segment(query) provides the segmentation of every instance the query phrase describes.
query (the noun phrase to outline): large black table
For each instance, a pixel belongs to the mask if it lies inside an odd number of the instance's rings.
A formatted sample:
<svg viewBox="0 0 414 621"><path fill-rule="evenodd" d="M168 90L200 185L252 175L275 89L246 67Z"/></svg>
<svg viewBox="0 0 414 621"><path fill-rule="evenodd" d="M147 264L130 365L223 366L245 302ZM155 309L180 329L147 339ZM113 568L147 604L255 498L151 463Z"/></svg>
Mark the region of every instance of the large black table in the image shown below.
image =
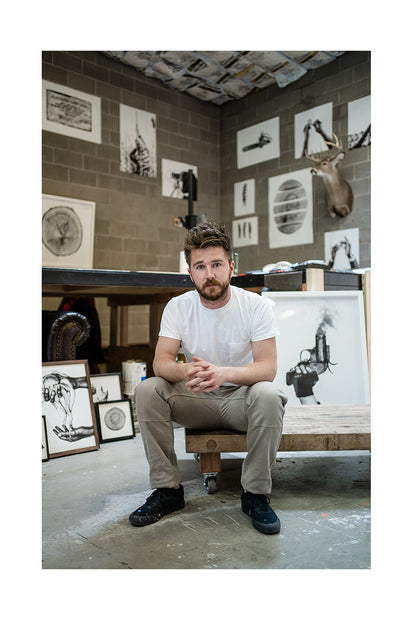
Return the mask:
<svg viewBox="0 0 414 621"><path fill-rule="evenodd" d="M52 297L106 297L111 310L110 329L110 345L115 346L128 346L128 307L132 305L150 305L149 348L153 349L156 343L162 311L169 299L193 288L192 282L187 274L172 272L152 272L116 270L47 268L42 268L42 295ZM342 290L362 289L361 275L350 272L337 272L313 267L294 271L269 274L259 273L244 274L232 277L231 284L260 293L265 288L271 291Z"/></svg>

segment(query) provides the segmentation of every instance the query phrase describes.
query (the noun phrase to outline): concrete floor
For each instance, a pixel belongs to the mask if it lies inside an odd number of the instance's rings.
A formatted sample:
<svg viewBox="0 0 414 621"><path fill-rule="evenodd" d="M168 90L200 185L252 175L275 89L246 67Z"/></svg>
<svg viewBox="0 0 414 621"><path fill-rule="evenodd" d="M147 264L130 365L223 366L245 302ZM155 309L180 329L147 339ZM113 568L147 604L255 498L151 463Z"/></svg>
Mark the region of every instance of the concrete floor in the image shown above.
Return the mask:
<svg viewBox="0 0 414 621"><path fill-rule="evenodd" d="M273 472L273 488L271 503L281 519L281 533L271 536L262 535L252 527L250 518L240 511L240 471L242 454L222 454L222 472L217 481L217 493L209 495L205 493L199 467L192 454L185 453L183 428L176 428L176 450L184 486L186 505L182 511L166 516L155 524L137 529L128 523L128 515L145 501L150 492L147 465L139 433L134 439L104 444L97 451L58 458L43 463L43 569L54 569L360 569L370 569L370 452L280 453Z"/></svg>

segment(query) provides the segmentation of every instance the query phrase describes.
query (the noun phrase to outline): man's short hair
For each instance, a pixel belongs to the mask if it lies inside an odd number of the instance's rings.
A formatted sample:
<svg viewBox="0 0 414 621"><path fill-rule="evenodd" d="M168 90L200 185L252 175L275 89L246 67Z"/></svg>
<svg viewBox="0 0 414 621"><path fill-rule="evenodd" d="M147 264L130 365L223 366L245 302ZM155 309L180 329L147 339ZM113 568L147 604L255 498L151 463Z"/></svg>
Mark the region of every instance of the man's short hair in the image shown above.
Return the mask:
<svg viewBox="0 0 414 621"><path fill-rule="evenodd" d="M198 224L189 230L187 234L184 247L184 251L186 262L190 267L191 261L191 251L194 249L198 249L217 246L223 247L227 255L230 264L233 259L233 250L231 240L224 225L221 225L214 222L204 222Z"/></svg>

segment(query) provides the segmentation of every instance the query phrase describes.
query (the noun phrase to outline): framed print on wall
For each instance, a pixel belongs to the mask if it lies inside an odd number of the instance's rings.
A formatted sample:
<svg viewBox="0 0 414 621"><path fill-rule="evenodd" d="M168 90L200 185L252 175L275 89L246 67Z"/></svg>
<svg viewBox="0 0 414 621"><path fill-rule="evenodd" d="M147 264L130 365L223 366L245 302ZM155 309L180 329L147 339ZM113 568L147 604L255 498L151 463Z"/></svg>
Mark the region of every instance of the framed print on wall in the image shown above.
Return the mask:
<svg viewBox="0 0 414 621"><path fill-rule="evenodd" d="M126 439L132 439L135 435L135 431L134 427L131 401L127 398L108 402L100 402L96 404L99 433L100 440L102 443Z"/></svg>
<svg viewBox="0 0 414 621"><path fill-rule="evenodd" d="M155 114L120 104L119 110L120 118L120 168L121 172L135 174L150 177L157 177L157 142L156 137L157 123Z"/></svg>
<svg viewBox="0 0 414 621"><path fill-rule="evenodd" d="M242 168L271 159L280 157L280 121L278 117L270 119L246 128L237 132L237 168Z"/></svg>
<svg viewBox="0 0 414 621"><path fill-rule="evenodd" d="M233 246L236 248L258 244L258 216L255 216L232 221L232 234Z"/></svg>
<svg viewBox="0 0 414 621"><path fill-rule="evenodd" d="M107 374L94 374L90 376L92 395L93 403L112 401L122 399L121 384L121 373L109 373Z"/></svg>
<svg viewBox="0 0 414 621"><path fill-rule="evenodd" d="M255 178L249 179L234 184L234 217L239 217L255 213Z"/></svg>
<svg viewBox="0 0 414 621"><path fill-rule="evenodd" d="M269 225L268 230L269 248L276 248L313 243L313 198L311 169L307 168L276 176L268 179L268 195Z"/></svg>
<svg viewBox="0 0 414 621"><path fill-rule="evenodd" d="M99 443L94 406L92 400L88 360L72 360L70 361L63 361L43 362L42 367L42 413L46 420L46 431L50 458L99 449Z"/></svg>
<svg viewBox="0 0 414 621"><path fill-rule="evenodd" d="M58 84L43 80L42 85L42 126L43 130L49 131L92 142L101 144L101 98Z"/></svg>
<svg viewBox="0 0 414 621"><path fill-rule="evenodd" d="M261 294L272 301L280 333L277 337L278 363L277 375L274 381L287 395L291 405L319 403L323 405L346 404L362 405L370 403L367 351L362 291L296 292L265 292Z"/></svg>
<svg viewBox="0 0 414 621"><path fill-rule="evenodd" d="M92 269L93 262L95 216L95 202L87 201L65 197L43 194L42 199L42 266L47 267L75 268Z"/></svg>

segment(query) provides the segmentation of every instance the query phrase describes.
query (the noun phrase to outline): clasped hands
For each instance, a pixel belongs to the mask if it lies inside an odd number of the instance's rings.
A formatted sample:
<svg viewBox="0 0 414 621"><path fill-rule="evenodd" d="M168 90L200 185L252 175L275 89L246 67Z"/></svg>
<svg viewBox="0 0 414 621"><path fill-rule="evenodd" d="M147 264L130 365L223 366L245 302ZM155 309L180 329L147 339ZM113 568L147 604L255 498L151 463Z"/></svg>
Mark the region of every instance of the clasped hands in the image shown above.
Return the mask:
<svg viewBox="0 0 414 621"><path fill-rule="evenodd" d="M188 365L185 374L185 382L188 389L195 393L211 392L217 389L225 380L224 376L225 368L223 367L218 367L198 357L193 356L193 362Z"/></svg>

